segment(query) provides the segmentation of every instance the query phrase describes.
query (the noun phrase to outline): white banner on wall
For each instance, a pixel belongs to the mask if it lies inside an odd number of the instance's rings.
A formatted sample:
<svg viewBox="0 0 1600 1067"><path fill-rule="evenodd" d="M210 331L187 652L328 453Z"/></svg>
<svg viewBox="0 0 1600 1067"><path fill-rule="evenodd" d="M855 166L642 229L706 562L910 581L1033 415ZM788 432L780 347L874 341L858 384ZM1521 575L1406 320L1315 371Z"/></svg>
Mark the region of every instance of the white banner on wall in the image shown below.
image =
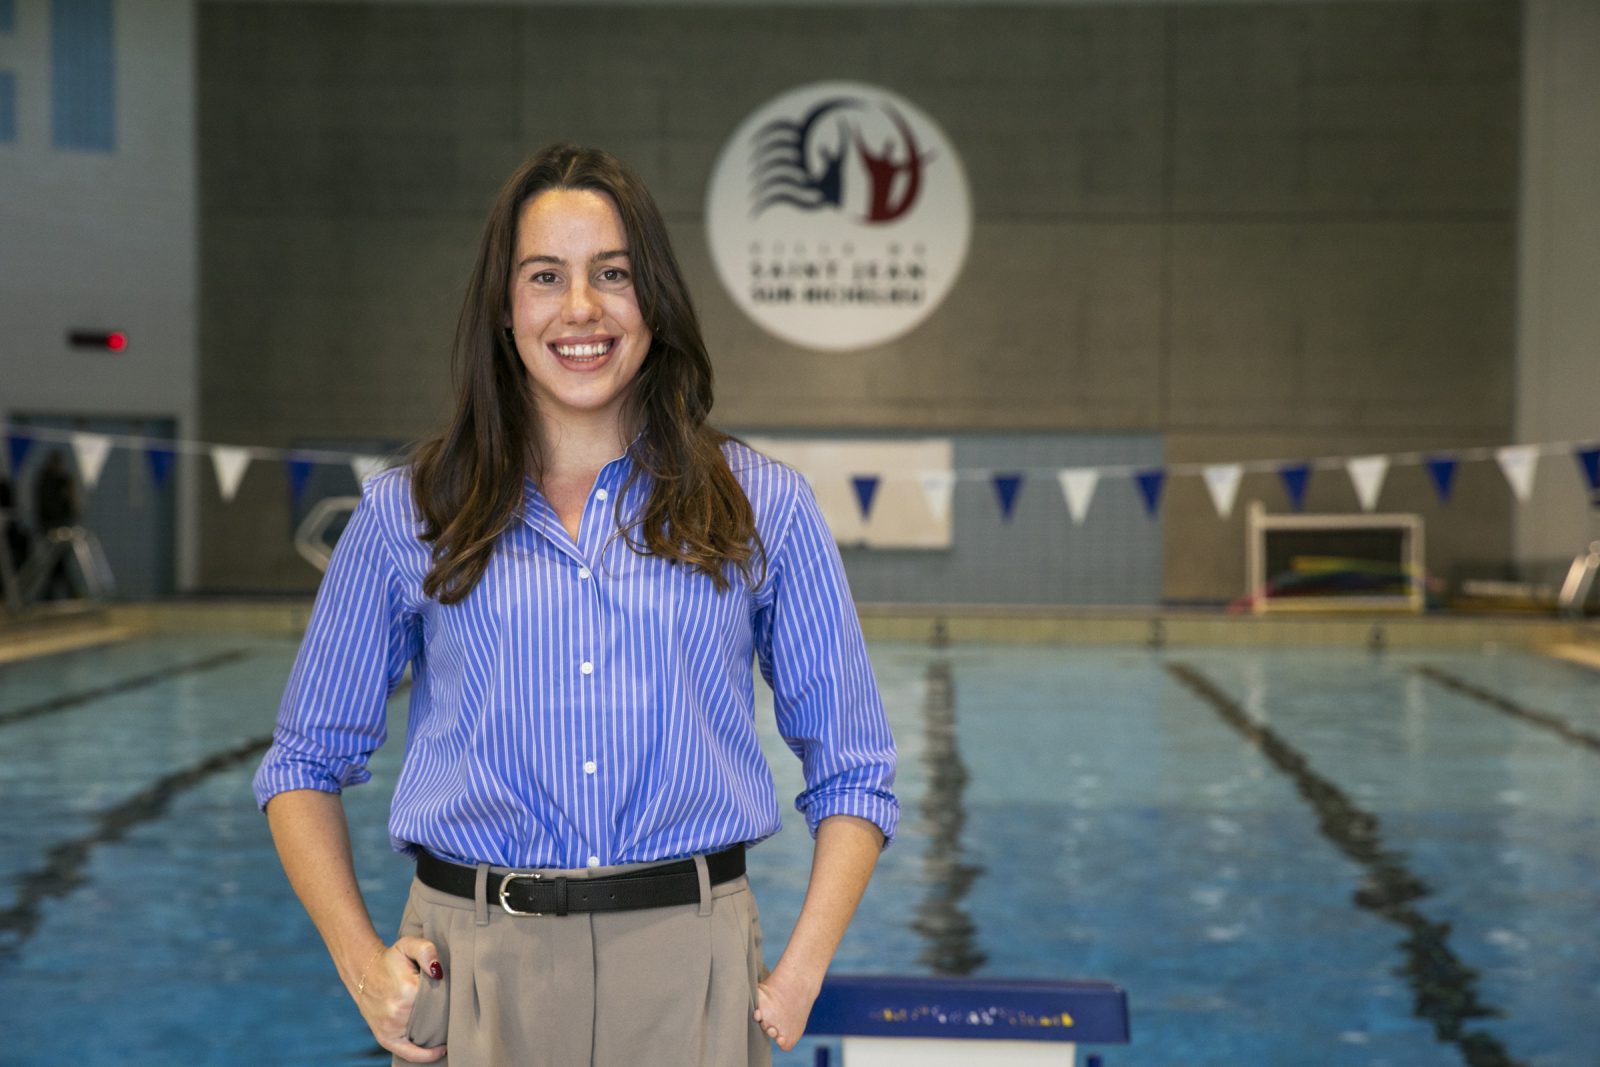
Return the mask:
<svg viewBox="0 0 1600 1067"><path fill-rule="evenodd" d="M951 517L947 493L942 501L931 500L927 488L930 479L954 488L953 445L949 439L893 440L858 440L746 437L746 442L752 447L796 469L811 482L820 509L839 544L903 548L948 548L951 544ZM879 476L869 516L865 515L853 480L870 471Z"/></svg>
<svg viewBox="0 0 1600 1067"><path fill-rule="evenodd" d="M973 222L970 196L959 156L940 128L909 100L878 86L841 81L816 83L789 90L753 111L725 143L709 182L706 212L709 245L719 277L737 305L767 332L799 346L828 351L858 350L899 338L925 320L948 294L964 263Z"/></svg>

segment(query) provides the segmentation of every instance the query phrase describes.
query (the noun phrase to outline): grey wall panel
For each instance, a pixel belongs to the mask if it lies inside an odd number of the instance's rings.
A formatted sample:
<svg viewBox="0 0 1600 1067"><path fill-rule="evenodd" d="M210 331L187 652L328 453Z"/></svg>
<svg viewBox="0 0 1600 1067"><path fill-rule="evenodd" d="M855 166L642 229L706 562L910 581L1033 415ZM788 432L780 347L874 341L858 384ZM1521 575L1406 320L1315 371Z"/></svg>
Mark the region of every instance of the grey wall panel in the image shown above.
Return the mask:
<svg viewBox="0 0 1600 1067"><path fill-rule="evenodd" d="M1438 221L1256 222L1234 221L1172 226L1172 339L1169 416L1174 427L1255 425L1265 430L1293 425L1469 428L1504 427L1510 415L1511 307L1503 295L1512 284L1511 226L1506 220L1478 222Z"/></svg>
<svg viewBox="0 0 1600 1067"><path fill-rule="evenodd" d="M1299 432L1306 447L1336 438L1353 455L1424 431L1433 445L1506 439L1509 434L1519 7L1513 0L1399 0L1389 3L958 6L564 6L201 4L202 393L208 438L274 445L315 438L415 439L435 426L448 397L447 348L483 212L505 175L529 151L555 138L599 143L630 159L658 195L694 288L718 372L718 421L747 428L979 433L1173 435L1261 456ZM977 210L970 257L945 305L906 337L855 354L814 353L765 336L724 295L709 262L702 217L707 178L726 137L756 106L787 88L831 77L880 83L909 98L941 124L962 153ZM1161 522L1169 597L1222 599L1236 591L1230 558L1170 560L1213 538L1179 493ZM289 551L242 554L211 533L232 527L209 506L206 579L220 585L304 588L309 583ZM1437 522L1508 525L1509 503ZM230 506L268 516L288 506L283 492L254 501ZM1109 601L1145 595L1131 584Z"/></svg>
<svg viewBox="0 0 1600 1067"><path fill-rule="evenodd" d="M1526 119L1522 144L1524 172L1519 209L1519 285L1515 441L1593 440L1600 435L1600 420L1593 384L1600 376L1600 224L1600 202L1593 190L1600 168L1600 6L1588 0L1526 0L1527 72L1523 102ZM1515 511L1516 554L1529 570L1562 573L1574 556L1600 537L1600 500L1591 504L1572 492L1574 468L1566 457L1547 459L1536 480L1531 502Z"/></svg>
<svg viewBox="0 0 1600 1067"><path fill-rule="evenodd" d="M1518 68L1518 16L1516 4L1466 4L1455 8L1441 4L1204 5L1171 11L1173 208L1192 212L1489 212L1503 216L1514 195L1516 176L1516 76Z"/></svg>

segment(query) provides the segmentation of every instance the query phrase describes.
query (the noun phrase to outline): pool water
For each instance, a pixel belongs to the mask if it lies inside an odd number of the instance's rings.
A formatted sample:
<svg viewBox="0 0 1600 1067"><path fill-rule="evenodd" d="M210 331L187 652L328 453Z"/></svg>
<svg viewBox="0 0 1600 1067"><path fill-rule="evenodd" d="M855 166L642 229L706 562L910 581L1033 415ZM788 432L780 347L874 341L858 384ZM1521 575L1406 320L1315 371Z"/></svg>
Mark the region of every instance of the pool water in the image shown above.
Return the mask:
<svg viewBox="0 0 1600 1067"><path fill-rule="evenodd" d="M1583 1067L1597 1063L1589 1022L1600 1008L1600 747L1600 676L1526 654L1066 648L975 646L941 649L880 643L871 652L901 751L902 826L837 957L836 971L1106 979L1129 990L1133 1043L1099 1049L1107 1066L1514 1064ZM8 1023L0 1063L369 1065L381 1060L281 873L247 787L293 655L291 641L221 636L146 639L0 667L0 941L0 997ZM384 817L401 750L403 714L391 715L396 735L374 761L375 782L346 793L361 881L382 931L395 925L411 872L388 848ZM810 852L802 821L794 814L750 859L773 964L802 899ZM781 797L799 791L798 765L772 731L767 704L760 709ZM811 1064L814 1040L776 1062Z"/></svg>

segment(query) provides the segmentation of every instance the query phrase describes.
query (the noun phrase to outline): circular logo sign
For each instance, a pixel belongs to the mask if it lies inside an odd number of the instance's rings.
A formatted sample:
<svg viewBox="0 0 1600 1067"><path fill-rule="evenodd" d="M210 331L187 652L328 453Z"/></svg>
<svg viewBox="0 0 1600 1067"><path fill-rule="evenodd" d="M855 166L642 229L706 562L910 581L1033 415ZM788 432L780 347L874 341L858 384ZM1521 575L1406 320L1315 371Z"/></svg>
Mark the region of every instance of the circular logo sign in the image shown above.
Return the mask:
<svg viewBox="0 0 1600 1067"><path fill-rule="evenodd" d="M711 178L706 212L710 250L719 276L737 304L770 334L804 347L839 351L863 348L901 337L928 317L948 293L964 263L971 232L971 203L960 159L940 129L914 105L886 89L854 82L823 82L791 90L761 106L742 123L723 148Z"/></svg>

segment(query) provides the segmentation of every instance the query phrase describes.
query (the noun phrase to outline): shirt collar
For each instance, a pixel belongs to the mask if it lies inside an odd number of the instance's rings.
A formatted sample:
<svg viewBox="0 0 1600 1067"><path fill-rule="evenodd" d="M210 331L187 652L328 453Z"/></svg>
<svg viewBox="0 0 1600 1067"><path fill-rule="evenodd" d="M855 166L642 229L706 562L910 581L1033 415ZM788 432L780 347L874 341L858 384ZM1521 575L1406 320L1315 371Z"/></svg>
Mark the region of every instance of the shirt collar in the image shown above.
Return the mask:
<svg viewBox="0 0 1600 1067"><path fill-rule="evenodd" d="M594 489L605 489L608 494L614 494L622 490L633 470L634 464L633 456L644 436L642 431L635 436L621 455L607 462L599 471L594 484ZM540 514L546 516L548 521L559 527L559 521L550 505L531 476L525 474L523 519L531 525L538 526ZM636 483L630 495L638 490L640 483Z"/></svg>

